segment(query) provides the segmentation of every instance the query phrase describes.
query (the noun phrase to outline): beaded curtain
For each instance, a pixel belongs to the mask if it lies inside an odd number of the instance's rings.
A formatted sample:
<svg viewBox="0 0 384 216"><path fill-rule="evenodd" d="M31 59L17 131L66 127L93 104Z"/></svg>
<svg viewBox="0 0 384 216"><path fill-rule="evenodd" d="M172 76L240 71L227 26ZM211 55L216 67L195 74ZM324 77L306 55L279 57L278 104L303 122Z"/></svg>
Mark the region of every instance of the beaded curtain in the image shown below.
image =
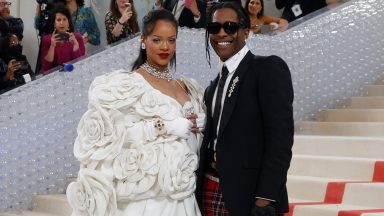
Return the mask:
<svg viewBox="0 0 384 216"><path fill-rule="evenodd" d="M55 72L0 96L0 212L32 207L31 200L33 195L41 194L64 193L67 179L77 175L79 164L73 156L73 144L77 133L76 129L80 118L87 108L87 91L94 77L121 68L129 70L139 50L139 36L74 63L75 69L72 73ZM279 55L288 63L291 70L295 92L294 115L296 121L312 119L318 109L340 106L346 97L362 95L362 85L383 82L384 60L384 0L356 0L344 4L279 34L271 36L263 35L252 36L246 43L256 55ZM215 77L219 69L217 68L218 58L211 49L211 69L206 61L204 40L205 32L201 30L181 29L178 36L176 76L184 75L195 78L204 86L208 85L210 80Z"/></svg>

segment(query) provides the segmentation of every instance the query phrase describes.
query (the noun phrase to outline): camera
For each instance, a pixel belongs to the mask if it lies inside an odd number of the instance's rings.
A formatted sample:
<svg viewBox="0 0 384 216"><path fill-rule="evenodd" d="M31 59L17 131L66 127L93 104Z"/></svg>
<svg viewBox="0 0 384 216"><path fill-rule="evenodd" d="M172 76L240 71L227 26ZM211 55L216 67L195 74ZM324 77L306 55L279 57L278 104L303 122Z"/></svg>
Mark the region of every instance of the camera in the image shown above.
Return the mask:
<svg viewBox="0 0 384 216"><path fill-rule="evenodd" d="M39 32L40 37L41 36L51 33L52 29L51 30L49 26L52 12L53 8L59 3L64 4L67 2L64 0L36 0L36 1L40 6L40 21L41 22L37 23L37 28Z"/></svg>

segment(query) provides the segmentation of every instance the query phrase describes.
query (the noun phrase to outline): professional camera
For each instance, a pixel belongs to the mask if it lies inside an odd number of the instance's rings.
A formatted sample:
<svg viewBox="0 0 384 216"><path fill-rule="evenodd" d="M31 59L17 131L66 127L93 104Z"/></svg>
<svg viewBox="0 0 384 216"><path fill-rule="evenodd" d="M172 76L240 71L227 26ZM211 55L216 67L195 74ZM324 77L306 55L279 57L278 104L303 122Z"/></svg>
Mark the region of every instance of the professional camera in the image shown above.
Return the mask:
<svg viewBox="0 0 384 216"><path fill-rule="evenodd" d="M49 29L49 26L51 17L52 9L59 3L64 4L67 2L64 0L36 0L36 1L40 6L40 21L41 22L37 23L37 28L39 32L40 37L41 36L51 33L53 30L54 29Z"/></svg>

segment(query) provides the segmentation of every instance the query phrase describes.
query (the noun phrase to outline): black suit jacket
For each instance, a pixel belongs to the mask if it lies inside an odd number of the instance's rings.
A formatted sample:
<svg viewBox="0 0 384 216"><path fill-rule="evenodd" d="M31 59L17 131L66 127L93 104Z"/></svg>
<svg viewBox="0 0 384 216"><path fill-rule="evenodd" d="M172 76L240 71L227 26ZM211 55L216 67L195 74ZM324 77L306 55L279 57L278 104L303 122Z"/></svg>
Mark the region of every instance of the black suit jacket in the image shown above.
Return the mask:
<svg viewBox="0 0 384 216"><path fill-rule="evenodd" d="M217 166L223 198L231 216L249 216L256 197L261 197L276 200L277 207L280 212L288 212L288 200L286 186L287 173L292 155L291 150L294 132L292 107L293 97L293 90L289 68L283 60L277 56L257 57L248 52L234 73L228 89L232 86L233 80L239 79L230 97L227 91L216 145L217 157ZM197 173L198 177L196 194L198 201L202 204L204 174L208 164L206 160L208 157L207 150L213 130L211 126L212 122L212 100L218 80L218 76L205 91L205 103L207 107L207 123L200 154L200 163Z"/></svg>
<svg viewBox="0 0 384 216"><path fill-rule="evenodd" d="M192 12L188 9L184 8L180 15L178 22L180 27L197 28L205 28L206 24L206 2L201 0L196 0L197 6L199 10L200 14L201 13L199 21L196 23L194 20L194 16ZM165 0L163 4L163 7L168 10L172 12L178 0Z"/></svg>
<svg viewBox="0 0 384 216"><path fill-rule="evenodd" d="M283 12L281 17L289 21L290 22L295 20L324 7L327 5L325 0L275 0L275 2L276 8L280 9L284 8ZM299 16L297 18L291 10L292 6L296 3L300 4L301 9L303 13Z"/></svg>

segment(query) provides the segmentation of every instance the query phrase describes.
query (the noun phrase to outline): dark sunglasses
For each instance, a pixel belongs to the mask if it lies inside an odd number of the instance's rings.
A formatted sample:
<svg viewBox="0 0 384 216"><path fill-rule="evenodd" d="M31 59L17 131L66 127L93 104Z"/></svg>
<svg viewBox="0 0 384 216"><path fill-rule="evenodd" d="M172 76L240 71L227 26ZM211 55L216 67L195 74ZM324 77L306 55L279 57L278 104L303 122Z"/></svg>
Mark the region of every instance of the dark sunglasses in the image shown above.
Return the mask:
<svg viewBox="0 0 384 216"><path fill-rule="evenodd" d="M218 34L220 31L222 27L226 33L229 34L233 34L237 32L242 25L238 23L234 22L231 22L229 21L222 24L216 22L208 23L207 26L207 30L209 34Z"/></svg>

